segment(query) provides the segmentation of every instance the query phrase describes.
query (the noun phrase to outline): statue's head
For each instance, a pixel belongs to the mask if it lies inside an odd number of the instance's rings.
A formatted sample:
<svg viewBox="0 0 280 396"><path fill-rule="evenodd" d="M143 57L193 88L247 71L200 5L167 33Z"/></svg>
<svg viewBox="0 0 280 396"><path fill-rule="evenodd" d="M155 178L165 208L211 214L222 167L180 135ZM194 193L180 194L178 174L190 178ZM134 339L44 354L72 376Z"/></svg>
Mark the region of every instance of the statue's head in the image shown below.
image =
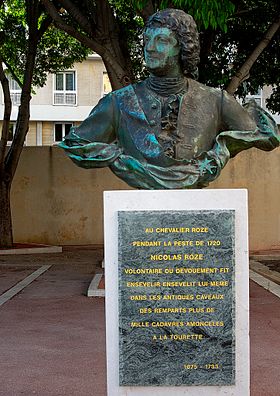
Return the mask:
<svg viewBox="0 0 280 396"><path fill-rule="evenodd" d="M198 66L200 49L199 42L199 37L196 24L192 17L181 10L175 9L166 9L153 14L147 21L144 31L144 51L146 63L149 70L156 75L166 75L168 70L174 70L179 67L181 73L189 77L196 79L198 75Z"/></svg>

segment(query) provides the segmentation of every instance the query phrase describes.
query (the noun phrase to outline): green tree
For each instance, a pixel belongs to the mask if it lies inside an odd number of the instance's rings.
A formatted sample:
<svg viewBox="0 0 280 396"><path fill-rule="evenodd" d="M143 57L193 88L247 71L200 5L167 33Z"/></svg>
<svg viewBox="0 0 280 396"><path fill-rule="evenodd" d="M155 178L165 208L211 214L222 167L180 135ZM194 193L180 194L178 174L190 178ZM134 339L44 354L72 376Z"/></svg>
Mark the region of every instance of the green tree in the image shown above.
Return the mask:
<svg viewBox="0 0 280 396"><path fill-rule="evenodd" d="M70 67L74 61L81 61L86 57L88 50L75 40L64 33L54 28L51 17L47 15L39 0L0 0L0 79L4 95L4 115L0 145L0 247L11 247L13 242L10 202L10 190L28 129L30 114L30 102L34 87L44 85L48 73ZM8 68L9 72L22 88L21 97L14 137L11 146L7 147L11 110L12 106L8 80L3 65Z"/></svg>
<svg viewBox="0 0 280 396"><path fill-rule="evenodd" d="M134 80L134 72L132 63L131 50L135 49L134 43L138 43L137 39L140 34L140 29L143 24L140 18L135 18L135 11L131 5L127 4L123 1L95 0L87 0L83 1L75 0L63 0L58 2L49 0L42 0L42 3L53 20L56 27L64 31L101 56L107 70L113 89L118 89L128 84Z"/></svg>
<svg viewBox="0 0 280 396"><path fill-rule="evenodd" d="M203 47L200 69L201 81L211 85L219 86L226 89L229 93L244 96L248 93L255 93L259 87L266 85L270 85L274 86L274 92L268 104L272 111L279 111L279 101L277 107L276 94L280 87L279 59L280 51L279 31L280 21L280 6L279 2L275 0L268 1L256 0L247 0L243 1L235 1L235 10L228 20L226 31L206 29L208 31L202 31L202 38L204 43L208 41L208 45Z"/></svg>
<svg viewBox="0 0 280 396"><path fill-rule="evenodd" d="M278 0L214 0L210 1L198 0L130 0L62 0L58 2L54 0L41 0L53 19L56 26L74 37L100 55L105 63L113 89L119 88L142 76L141 30L144 22L152 13L161 8L172 7L180 8L191 14L197 22L201 37L201 50L200 81L210 85L225 88L232 94L239 88L238 94L244 94L255 91L257 87L266 84L275 85L274 93L269 103L271 109L276 110L279 93L279 44L280 8Z"/></svg>
<svg viewBox="0 0 280 396"><path fill-rule="evenodd" d="M53 19L56 26L74 37L101 56L106 67L113 89L117 89L132 82L142 75L142 55L141 32L145 21L156 9L165 7L172 2L163 1L159 2L155 1L95 0L62 0L58 2L53 0L42 0L42 2ZM177 0L171 3L175 6L180 6L184 3L194 4L193 11L197 17L197 22L206 27L217 27L226 28L226 19L235 8L229 0L208 2L200 0L186 2ZM194 3L199 3L203 12L198 13ZM215 7L211 6L214 2Z"/></svg>

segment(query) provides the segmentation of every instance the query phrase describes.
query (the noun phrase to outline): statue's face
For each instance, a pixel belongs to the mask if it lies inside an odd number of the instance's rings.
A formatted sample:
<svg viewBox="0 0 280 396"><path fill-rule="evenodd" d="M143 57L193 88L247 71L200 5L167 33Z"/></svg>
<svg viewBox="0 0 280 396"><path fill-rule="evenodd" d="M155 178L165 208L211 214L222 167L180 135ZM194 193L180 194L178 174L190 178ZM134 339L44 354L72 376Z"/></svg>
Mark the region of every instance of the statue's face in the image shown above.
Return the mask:
<svg viewBox="0 0 280 396"><path fill-rule="evenodd" d="M180 71L179 60L180 46L174 32L168 28L162 27L157 28L147 28L144 33L144 55L147 68L149 69L151 73L157 76L164 76L173 77L177 76Z"/></svg>

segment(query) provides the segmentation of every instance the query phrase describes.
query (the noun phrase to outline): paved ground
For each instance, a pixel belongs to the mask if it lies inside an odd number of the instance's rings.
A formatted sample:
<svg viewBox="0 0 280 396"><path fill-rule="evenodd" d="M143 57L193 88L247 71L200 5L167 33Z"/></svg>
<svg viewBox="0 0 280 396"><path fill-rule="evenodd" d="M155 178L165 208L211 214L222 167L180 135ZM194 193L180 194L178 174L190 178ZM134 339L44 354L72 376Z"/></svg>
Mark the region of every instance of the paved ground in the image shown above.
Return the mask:
<svg viewBox="0 0 280 396"><path fill-rule="evenodd" d="M30 396L34 395L45 396L106 396L104 298L87 298L85 295L93 274L100 269L99 265L102 257L102 249L83 249L69 249L60 254L12 256L0 256L0 294L33 271L45 264L53 266L19 294L0 308L0 396ZM280 299L252 282L250 286L251 346L251 396L280 396Z"/></svg>

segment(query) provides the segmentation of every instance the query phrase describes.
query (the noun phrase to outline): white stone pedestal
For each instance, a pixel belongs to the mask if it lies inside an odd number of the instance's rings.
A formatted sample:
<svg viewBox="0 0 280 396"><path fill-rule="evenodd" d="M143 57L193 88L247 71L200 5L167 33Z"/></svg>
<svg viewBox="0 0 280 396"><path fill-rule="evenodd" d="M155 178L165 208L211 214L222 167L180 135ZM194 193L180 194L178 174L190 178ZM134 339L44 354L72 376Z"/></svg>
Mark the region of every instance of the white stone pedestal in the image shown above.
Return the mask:
<svg viewBox="0 0 280 396"><path fill-rule="evenodd" d="M104 193L105 250L106 307L106 333L107 355L107 384L109 396L175 396L179 395L196 396L249 396L249 299L248 286L249 282L248 273L248 236L247 213L247 190L233 190L181 190L171 191L167 190L153 191L112 191ZM236 303L235 332L236 341L235 354L236 361L235 365L236 379L234 385L224 386L119 386L119 341L118 280L118 211L151 211L161 210L167 211L192 210L235 210L235 299Z"/></svg>

